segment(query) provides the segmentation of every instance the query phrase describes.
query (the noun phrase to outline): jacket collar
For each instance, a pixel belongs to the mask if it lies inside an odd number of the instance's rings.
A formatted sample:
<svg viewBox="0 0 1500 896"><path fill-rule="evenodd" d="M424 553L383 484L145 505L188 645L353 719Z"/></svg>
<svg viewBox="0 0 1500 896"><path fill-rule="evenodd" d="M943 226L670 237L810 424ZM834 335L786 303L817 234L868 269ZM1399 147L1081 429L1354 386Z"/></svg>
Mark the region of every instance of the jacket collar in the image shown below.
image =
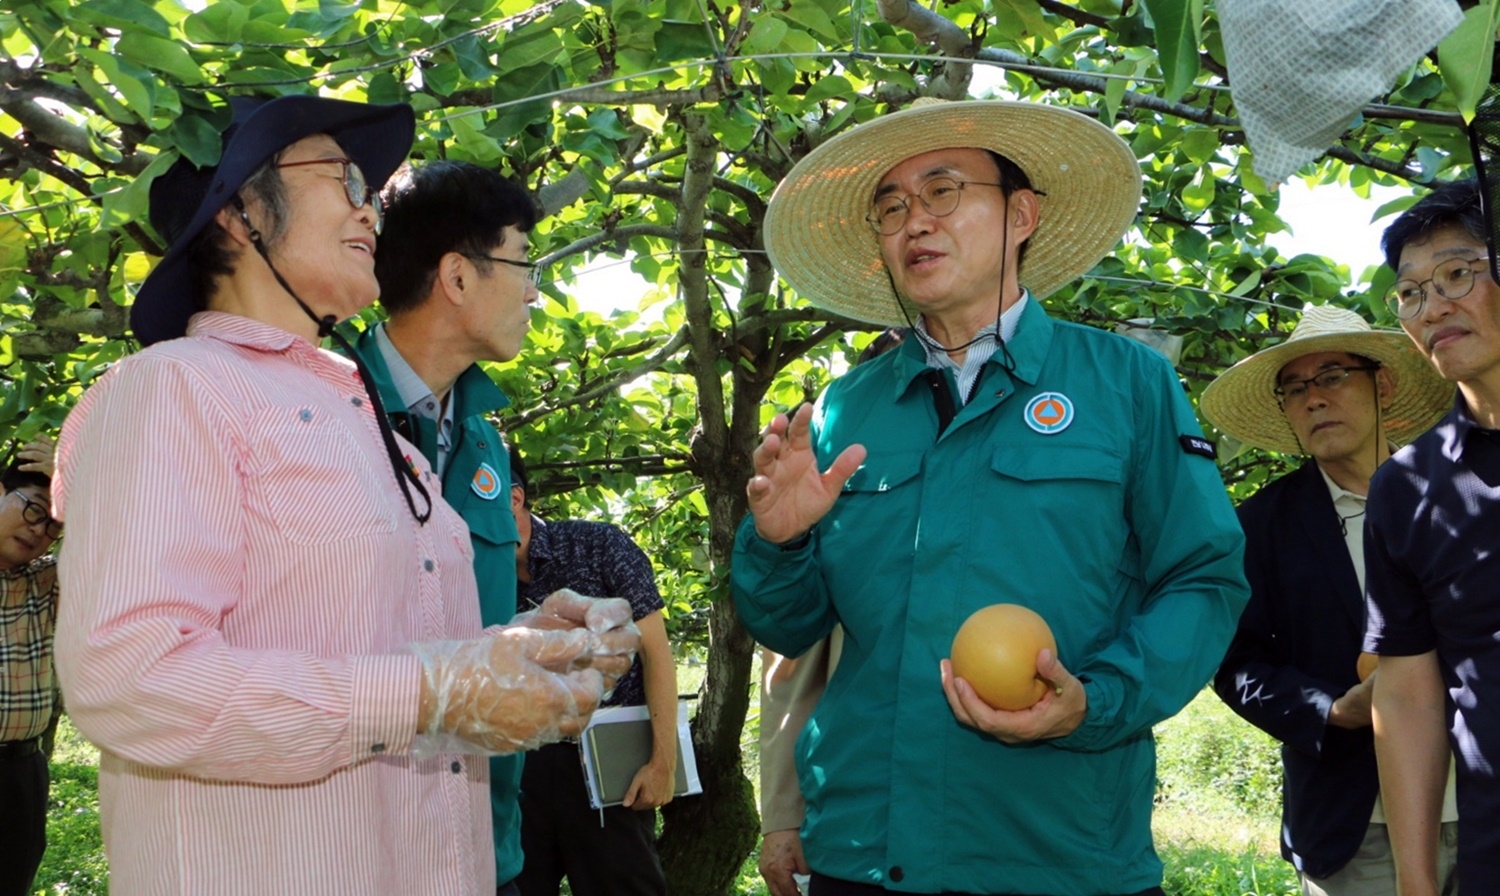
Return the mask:
<svg viewBox="0 0 1500 896"><path fill-rule="evenodd" d="M471 416L486 414L509 406L510 400L478 365L474 363L460 375L453 388L457 402L454 412L454 421L457 426ZM376 324L361 332L354 344L379 389L381 399L388 411L405 411L407 406L397 387L376 341L375 330L385 324Z"/></svg>
<svg viewBox="0 0 1500 896"><path fill-rule="evenodd" d="M1036 385L1051 346L1056 324L1033 295L1023 309L1014 334L1003 350L998 348L985 364L1003 368L1007 350L1015 366L1010 376L1029 385ZM913 336L904 340L893 352L898 355L893 367L895 379L893 397L899 399L928 368L924 349L917 337Z"/></svg>

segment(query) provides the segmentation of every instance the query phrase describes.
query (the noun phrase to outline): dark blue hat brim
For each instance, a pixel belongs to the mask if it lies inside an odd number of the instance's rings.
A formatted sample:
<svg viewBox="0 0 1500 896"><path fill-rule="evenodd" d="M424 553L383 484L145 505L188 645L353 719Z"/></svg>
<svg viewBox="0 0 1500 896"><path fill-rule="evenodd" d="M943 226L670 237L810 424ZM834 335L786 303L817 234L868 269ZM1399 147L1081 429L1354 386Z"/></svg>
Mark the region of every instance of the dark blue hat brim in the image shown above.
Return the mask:
<svg viewBox="0 0 1500 896"><path fill-rule="evenodd" d="M186 259L187 249L255 169L282 149L311 135L328 134L360 167L370 184L378 188L388 180L409 153L415 135L415 115L408 104L374 105L302 95L280 97L257 105L243 118L237 105L234 130L192 219L180 234L176 235L166 253L138 291L131 309L131 327L143 346L184 335L189 317L197 310L193 295L194 277ZM184 159L176 165L190 165Z"/></svg>

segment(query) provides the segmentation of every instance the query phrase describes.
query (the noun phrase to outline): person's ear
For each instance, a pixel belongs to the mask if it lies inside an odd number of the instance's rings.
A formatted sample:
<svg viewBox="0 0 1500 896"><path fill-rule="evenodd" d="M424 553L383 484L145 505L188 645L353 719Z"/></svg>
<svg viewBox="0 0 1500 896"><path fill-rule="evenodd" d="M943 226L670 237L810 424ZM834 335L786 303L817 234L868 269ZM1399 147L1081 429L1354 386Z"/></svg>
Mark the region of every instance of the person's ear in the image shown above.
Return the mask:
<svg viewBox="0 0 1500 896"><path fill-rule="evenodd" d="M449 252L444 254L439 261L436 276L436 285L441 291L444 298L451 304L457 306L463 304L465 299L466 276L468 265L462 255L456 252Z"/></svg>
<svg viewBox="0 0 1500 896"><path fill-rule="evenodd" d="M220 209L215 215L210 225L219 227L227 233L237 246L248 247L252 245L250 234L253 227L243 206L237 207L232 202Z"/></svg>
<svg viewBox="0 0 1500 896"><path fill-rule="evenodd" d="M520 486L512 485L511 490L511 508L514 514L520 515L524 511L525 497L525 492Z"/></svg>
<svg viewBox="0 0 1500 896"><path fill-rule="evenodd" d="M1376 372L1376 379L1380 406L1381 410L1388 410L1393 403L1396 391L1396 385L1394 375L1388 367L1382 366Z"/></svg>
<svg viewBox="0 0 1500 896"><path fill-rule="evenodd" d="M1010 219L1008 223L1008 231L1012 239L1018 244L1033 235L1039 225L1040 217L1040 207L1039 200L1035 192L1029 189L1017 189L1010 194L1006 212Z"/></svg>

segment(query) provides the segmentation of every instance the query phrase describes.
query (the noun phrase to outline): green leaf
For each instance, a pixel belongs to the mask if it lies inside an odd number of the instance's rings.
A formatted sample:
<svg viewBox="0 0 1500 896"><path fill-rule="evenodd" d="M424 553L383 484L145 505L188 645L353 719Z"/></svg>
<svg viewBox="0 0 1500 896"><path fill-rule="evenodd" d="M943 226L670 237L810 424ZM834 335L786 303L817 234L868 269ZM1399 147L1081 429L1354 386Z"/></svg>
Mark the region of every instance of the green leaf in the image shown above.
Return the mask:
<svg viewBox="0 0 1500 896"><path fill-rule="evenodd" d="M1033 0L997 0L995 15L996 20L1009 19L1020 26L1020 36L1039 36L1052 33L1054 29L1042 15L1038 4ZM1014 33L1016 29L1012 26L1007 26L1010 33Z"/></svg>
<svg viewBox="0 0 1500 896"><path fill-rule="evenodd" d="M138 32L143 29L163 37L170 37L171 31L169 22L151 6L139 0L86 0L74 8L73 15L83 21L113 29L118 29L123 33Z"/></svg>
<svg viewBox="0 0 1500 896"><path fill-rule="evenodd" d="M371 78L366 91L367 100L373 104L388 104L400 102L405 99L405 90L392 74L388 72L381 72L376 74Z"/></svg>
<svg viewBox="0 0 1500 896"><path fill-rule="evenodd" d="M832 98L854 100L856 93L854 88L847 78L841 75L833 75L818 80L808 90L805 99L810 104Z"/></svg>
<svg viewBox="0 0 1500 896"><path fill-rule="evenodd" d="M1478 103L1491 78L1497 28L1500 24L1500 0L1489 0L1465 11L1463 22L1438 45L1439 68L1445 83L1455 96L1457 108L1466 121L1472 121Z"/></svg>
<svg viewBox="0 0 1500 896"><path fill-rule="evenodd" d="M714 57L715 52L714 44L710 40L705 28L701 23L663 22L654 34L654 44L657 63Z"/></svg>
<svg viewBox="0 0 1500 896"><path fill-rule="evenodd" d="M198 115L185 115L177 120L166 132L168 137L181 155L198 167L216 166L222 153L222 141L220 132L209 120Z"/></svg>
<svg viewBox="0 0 1500 896"><path fill-rule="evenodd" d="M622 124L615 110L605 107L601 107L590 112L587 118L589 129L594 133L602 137L613 140L624 140L630 136L630 131Z"/></svg>
<svg viewBox="0 0 1500 896"><path fill-rule="evenodd" d="M460 117L449 119L447 123L451 128L458 146L472 161L482 164L497 162L502 154L498 141L484 133L481 129L483 122L478 115L466 115Z"/></svg>
<svg viewBox="0 0 1500 896"><path fill-rule="evenodd" d="M494 75L486 49L475 35L469 35L453 43L450 48L454 54L463 76L475 81L485 81Z"/></svg>
<svg viewBox="0 0 1500 896"><path fill-rule="evenodd" d="M778 50L788 31L788 26L783 20L775 16L758 16L747 37L746 43L752 51L759 53L770 53Z"/></svg>
<svg viewBox="0 0 1500 896"><path fill-rule="evenodd" d="M174 76L184 84L194 85L204 83L203 70L180 43L136 31L132 31L122 36L116 44L116 50L125 58L142 66Z"/></svg>
<svg viewBox="0 0 1500 896"><path fill-rule="evenodd" d="M1142 0L1153 22L1160 63L1166 82L1165 98L1170 102L1176 102L1192 84L1199 71L1198 49L1201 37L1202 0Z"/></svg>
<svg viewBox="0 0 1500 896"><path fill-rule="evenodd" d="M150 186L156 177L168 170L178 157L177 153L169 151L158 154L142 173L121 191L104 196L100 227L118 227L130 221L145 217L148 208Z"/></svg>
<svg viewBox="0 0 1500 896"><path fill-rule="evenodd" d="M81 47L76 50L79 56L93 63L120 95L126 109L135 114L142 123L149 123L154 113L154 87L152 79L137 77L133 72L127 71L127 63L120 57L102 51ZM81 72L79 76L80 82L90 80L88 72ZM85 85L86 92L93 94ZM130 65L129 69L135 69L135 65Z"/></svg>
<svg viewBox="0 0 1500 896"><path fill-rule="evenodd" d="M201 43L233 43L239 41L249 17L249 11L239 3L227 0L208 4L200 11L189 16L183 23L183 32L188 40Z"/></svg>
<svg viewBox="0 0 1500 896"><path fill-rule="evenodd" d="M825 43L837 46L843 42L829 15L812 0L793 0L780 14L814 37L820 39Z"/></svg>

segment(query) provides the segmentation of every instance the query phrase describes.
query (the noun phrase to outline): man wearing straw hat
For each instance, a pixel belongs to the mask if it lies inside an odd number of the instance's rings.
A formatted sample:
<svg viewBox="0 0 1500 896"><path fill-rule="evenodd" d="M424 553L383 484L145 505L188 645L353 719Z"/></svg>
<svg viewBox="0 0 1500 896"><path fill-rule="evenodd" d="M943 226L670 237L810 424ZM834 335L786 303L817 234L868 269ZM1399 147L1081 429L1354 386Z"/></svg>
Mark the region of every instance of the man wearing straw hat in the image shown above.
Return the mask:
<svg viewBox="0 0 1500 896"><path fill-rule="evenodd" d="M1126 894L1159 891L1161 868L1150 841L1154 759L1150 728L1189 701L1217 666L1246 598L1240 533L1207 444L1170 364L1137 342L1049 318L1039 300L1086 272L1116 244L1135 216L1141 176L1130 149L1109 128L1071 111L1026 102L923 103L859 126L824 143L796 166L773 196L765 223L769 256L796 292L832 313L875 325L912 327L904 344L839 378L812 407L772 420L756 453L748 491L752 513L737 536L732 576L736 607L751 632L774 651L795 657L839 623L847 633L840 663L799 739L796 762L807 811L801 833L813 896L864 893ZM1051 685L1036 706L1012 713L988 707L946 661L954 634L972 611L1000 602L1030 606L1050 624L1058 649L1038 651L1035 673Z"/></svg>
<svg viewBox="0 0 1500 896"><path fill-rule="evenodd" d="M1380 799L1369 704L1377 672L1356 674L1364 628L1363 596L1364 574L1363 520L1371 475L1390 455L1392 443L1406 444L1430 426L1447 409L1452 391L1400 333L1374 331L1355 311L1309 304L1289 339L1238 362L1207 387L1199 407L1217 428L1254 447L1289 455L1310 454L1312 461L1264 487L1237 510L1246 535L1246 572L1253 594L1214 682L1217 693L1239 715L1283 743L1282 855L1298 870L1303 894L1395 894L1395 869ZM1452 877L1457 815L1450 786L1440 852L1444 878Z"/></svg>
<svg viewBox="0 0 1500 896"><path fill-rule="evenodd" d="M1412 342L1443 378L1458 387L1450 411L1426 434L1395 454L1372 480L1367 525L1367 627L1364 649L1380 655L1380 672L1373 700L1377 755L1402 894L1437 894L1431 832L1437 824L1443 776L1451 748L1457 785L1459 886L1470 893L1500 893L1500 600L1500 340L1500 295L1479 187L1471 180L1441 185L1402 214L1385 232L1381 246L1398 279L1387 300Z"/></svg>

